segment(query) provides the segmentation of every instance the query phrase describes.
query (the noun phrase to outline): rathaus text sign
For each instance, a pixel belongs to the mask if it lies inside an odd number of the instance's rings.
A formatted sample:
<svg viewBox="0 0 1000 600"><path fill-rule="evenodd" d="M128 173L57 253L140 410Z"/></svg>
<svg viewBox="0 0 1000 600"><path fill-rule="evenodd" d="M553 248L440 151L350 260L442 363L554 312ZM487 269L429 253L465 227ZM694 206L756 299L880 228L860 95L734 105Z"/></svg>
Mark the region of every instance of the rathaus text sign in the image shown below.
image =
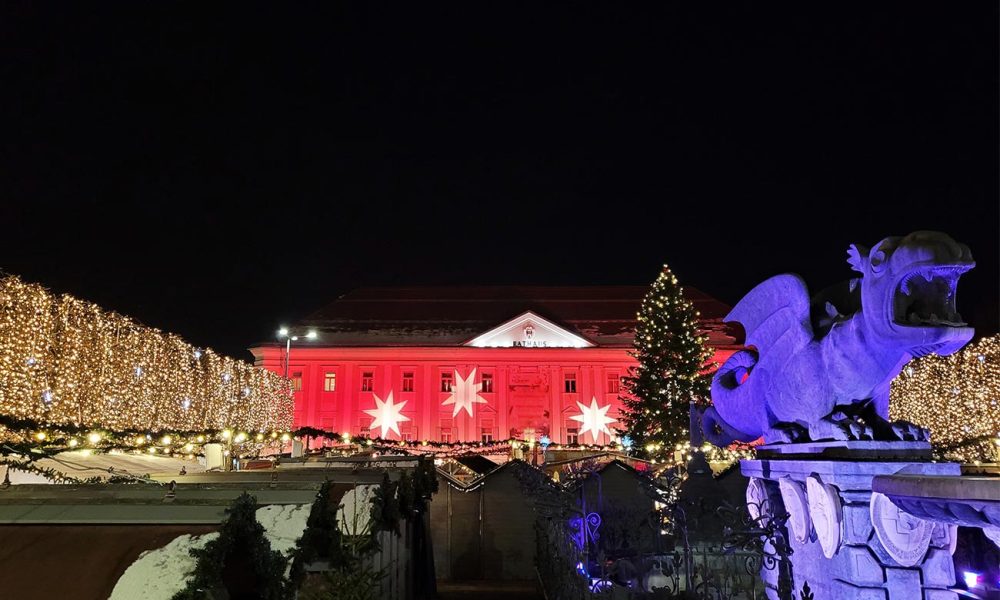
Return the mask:
<svg viewBox="0 0 1000 600"><path fill-rule="evenodd" d="M557 325L530 312L528 312L472 339L467 345L480 347L541 348L587 347L594 345L577 335Z"/></svg>

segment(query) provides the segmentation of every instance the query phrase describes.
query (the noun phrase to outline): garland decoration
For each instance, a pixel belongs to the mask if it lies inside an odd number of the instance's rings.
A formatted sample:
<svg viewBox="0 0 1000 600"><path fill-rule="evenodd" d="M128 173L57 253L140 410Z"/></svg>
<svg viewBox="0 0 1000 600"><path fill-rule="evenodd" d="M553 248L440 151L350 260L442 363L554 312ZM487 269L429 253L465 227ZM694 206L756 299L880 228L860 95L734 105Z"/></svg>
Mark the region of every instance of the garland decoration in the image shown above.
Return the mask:
<svg viewBox="0 0 1000 600"><path fill-rule="evenodd" d="M284 575L288 561L280 553L272 549L264 534L264 528L256 519L257 502L255 497L244 492L233 503L217 537L201 548L192 549L191 553L197 560L193 575L184 589L173 596L173 600L203 600L207 598L222 597L227 583L224 576L227 562L237 560L249 567L252 581L248 582L261 600L284 600L289 597L291 588L285 585Z"/></svg>
<svg viewBox="0 0 1000 600"><path fill-rule="evenodd" d="M408 476L406 471L402 472L398 481L391 481L388 472L384 473L381 481L372 501L371 518L371 532L373 547L378 548L378 534L383 531L391 532L396 535L400 535L400 522L404 515L403 498L408 493L403 491L406 486L412 493L412 485L408 485Z"/></svg>
<svg viewBox="0 0 1000 600"><path fill-rule="evenodd" d="M0 441L39 453L54 454L67 450L87 449L96 452L121 451L193 457L201 452L206 443L221 443L238 456L256 455L266 448L278 451L293 439L315 439L350 448L353 453L369 451L421 455L433 454L439 458L448 458L472 454L486 454L509 453L514 445L529 449L532 442L515 439L501 440L493 443L467 442L404 441L365 437L307 427L290 430L264 430L254 431L227 429L211 429L189 430L132 428L116 429L100 424L85 426L75 422L45 422L34 419L0 414ZM607 445L581 444L556 444L547 447L554 451L627 451L620 441ZM7 453L0 447L0 455Z"/></svg>
<svg viewBox="0 0 1000 600"><path fill-rule="evenodd" d="M291 556L292 564L290 578L292 587L298 589L305 577L306 565L319 561L325 561L331 565L347 563L349 559L337 523L338 506L330 501L330 492L331 482L324 481L312 505L305 529Z"/></svg>

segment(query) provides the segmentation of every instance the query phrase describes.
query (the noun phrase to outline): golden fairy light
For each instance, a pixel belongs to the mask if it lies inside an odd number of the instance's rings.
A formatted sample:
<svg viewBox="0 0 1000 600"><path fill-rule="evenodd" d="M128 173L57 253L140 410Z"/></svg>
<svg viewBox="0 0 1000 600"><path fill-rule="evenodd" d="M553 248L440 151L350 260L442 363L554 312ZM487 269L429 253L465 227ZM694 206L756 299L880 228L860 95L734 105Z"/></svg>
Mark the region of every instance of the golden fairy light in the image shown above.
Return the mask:
<svg viewBox="0 0 1000 600"><path fill-rule="evenodd" d="M892 383L890 397L890 415L893 420L903 419L931 429L931 442L949 459L965 461L982 460L995 461L996 441L1000 436L1000 335L994 335L969 345L961 351L946 357L931 355L912 361Z"/></svg>
<svg viewBox="0 0 1000 600"><path fill-rule="evenodd" d="M190 345L176 335L141 325L133 320L68 295L57 296L38 285L25 283L13 275L0 279L0 414L46 423L72 423L105 427L111 430L206 430L228 428L250 431L287 430L292 424L293 402L286 379L245 362Z"/></svg>

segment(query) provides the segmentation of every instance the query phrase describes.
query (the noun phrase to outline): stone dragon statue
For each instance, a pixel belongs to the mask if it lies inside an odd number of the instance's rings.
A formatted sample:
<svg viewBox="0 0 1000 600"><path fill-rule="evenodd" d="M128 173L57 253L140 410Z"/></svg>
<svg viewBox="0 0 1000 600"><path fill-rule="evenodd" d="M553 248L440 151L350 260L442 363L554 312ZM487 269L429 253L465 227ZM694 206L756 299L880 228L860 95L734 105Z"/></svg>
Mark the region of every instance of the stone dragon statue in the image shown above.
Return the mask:
<svg viewBox="0 0 1000 600"><path fill-rule="evenodd" d="M811 300L804 281L794 273L775 276L758 285L738 303L724 320L742 324L746 333L745 348L732 355L713 376L712 404L701 417L707 440L719 445L762 438L768 443L855 439L927 441L928 431L906 422L888 422L889 384L911 358L933 353L948 355L963 347L974 334L955 310L958 278L975 265L968 247L939 232L922 231L884 239L869 251L854 244L848 249L848 262L860 277L823 291Z"/></svg>

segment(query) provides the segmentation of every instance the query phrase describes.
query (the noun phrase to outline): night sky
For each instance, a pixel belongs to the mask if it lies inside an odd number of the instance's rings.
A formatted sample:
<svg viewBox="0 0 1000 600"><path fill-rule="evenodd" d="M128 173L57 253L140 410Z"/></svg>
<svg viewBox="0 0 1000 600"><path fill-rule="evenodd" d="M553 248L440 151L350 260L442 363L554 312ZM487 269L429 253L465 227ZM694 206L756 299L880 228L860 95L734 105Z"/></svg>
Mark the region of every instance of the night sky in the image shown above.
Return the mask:
<svg viewBox="0 0 1000 600"><path fill-rule="evenodd" d="M246 345L272 337L275 329L362 285L481 283L590 284L651 282L666 261L683 281L732 304L759 280L784 271L800 272L814 290L850 277L845 248L920 229L939 229L970 245L979 264L960 284L959 309L982 332L998 330L1000 210L998 178L998 8L994 2L867 4L762 3L640 7L633 3L372 3L95 3L73 7L25 1L4 3L0 17L0 268L61 292L68 292L233 355L247 358Z"/></svg>

